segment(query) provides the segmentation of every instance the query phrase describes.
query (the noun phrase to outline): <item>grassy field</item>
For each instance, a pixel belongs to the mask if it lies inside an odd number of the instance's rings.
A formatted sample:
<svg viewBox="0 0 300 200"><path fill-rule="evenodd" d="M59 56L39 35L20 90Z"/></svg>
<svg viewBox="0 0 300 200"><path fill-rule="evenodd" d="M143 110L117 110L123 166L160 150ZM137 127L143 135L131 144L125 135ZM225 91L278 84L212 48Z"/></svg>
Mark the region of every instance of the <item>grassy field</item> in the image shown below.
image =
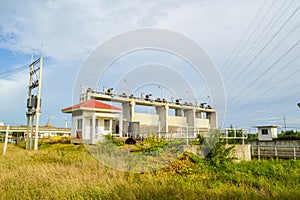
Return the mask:
<svg viewBox="0 0 300 200"><path fill-rule="evenodd" d="M186 154L182 156L170 166L155 172L140 174L121 172L109 168L100 163L89 154L84 146L68 144L56 144L42 147L39 151L28 151L13 145L9 145L5 156L0 155L0 199L123 199L221 199L300 199L300 161L292 160L267 160L235 163L229 162L221 163L204 160L190 154ZM0 144L0 149L3 150L3 144Z"/></svg>

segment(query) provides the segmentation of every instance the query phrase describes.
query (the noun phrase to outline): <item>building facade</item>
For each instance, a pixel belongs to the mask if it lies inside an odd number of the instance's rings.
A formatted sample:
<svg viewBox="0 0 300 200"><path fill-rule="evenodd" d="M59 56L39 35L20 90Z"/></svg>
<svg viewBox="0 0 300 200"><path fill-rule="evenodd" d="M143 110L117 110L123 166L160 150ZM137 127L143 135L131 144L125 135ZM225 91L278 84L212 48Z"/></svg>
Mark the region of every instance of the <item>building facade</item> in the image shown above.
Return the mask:
<svg viewBox="0 0 300 200"><path fill-rule="evenodd" d="M178 102L168 102L165 100L152 100L148 98L137 98L132 95L127 97L125 94L119 95L113 95L110 93L102 93L93 91L89 89L82 93L80 99L81 103L62 109L63 113L72 113L72 129L71 129L73 141L79 141L79 139L90 144L95 144L105 136L103 135L112 134L119 137L127 137L131 136L138 137L146 137L147 134L154 133L164 138L173 137L196 137L197 133L202 132L206 132L212 128L217 128L217 115L216 111L210 107L197 106L190 104L181 104ZM141 113L135 110L135 106L143 106L155 108L155 113ZM169 115L171 109L173 109L175 115ZM113 104L119 104L119 107L113 106Z"/></svg>

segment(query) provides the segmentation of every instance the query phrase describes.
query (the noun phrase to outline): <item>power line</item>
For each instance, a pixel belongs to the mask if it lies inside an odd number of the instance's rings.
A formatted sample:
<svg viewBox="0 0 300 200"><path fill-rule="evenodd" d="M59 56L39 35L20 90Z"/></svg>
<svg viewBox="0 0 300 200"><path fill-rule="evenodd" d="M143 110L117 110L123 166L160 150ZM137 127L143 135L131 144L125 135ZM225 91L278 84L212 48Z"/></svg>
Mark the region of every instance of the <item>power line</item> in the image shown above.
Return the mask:
<svg viewBox="0 0 300 200"><path fill-rule="evenodd" d="M292 14L287 18L283 24L275 33L260 50L254 57L246 66L247 67L251 65L261 54L271 43L276 36L281 32L286 25L295 15L298 11L300 7L299 5Z"/></svg>
<svg viewBox="0 0 300 200"><path fill-rule="evenodd" d="M300 41L299 39L295 44L291 47L281 56L268 68L263 72L260 74L264 74L271 70L274 66L278 63L295 48L296 48ZM258 77L248 84L245 88L250 88L248 87L250 86L261 78L261 76ZM237 99L240 100L241 96L241 94L245 93L248 90L246 89L244 90L242 90L242 91L239 95L240 98ZM238 100L233 101L235 102Z"/></svg>
<svg viewBox="0 0 300 200"><path fill-rule="evenodd" d="M250 110L250 115L252 111L254 115L255 113L256 115L260 113L266 114L270 112L266 112L264 108L265 108L271 111L272 112L274 112L270 109L275 106L279 107L277 110L277 108L275 109L276 111L281 109L292 108L294 109L296 105L296 100L294 99L289 100L285 106L282 106L282 99L285 99L286 101L286 97L282 95L289 93L287 92L291 91L289 92L294 92L290 90L285 90L285 91L281 93L281 95L275 98L271 98L278 101L272 101L274 102L267 101L267 106L263 107L259 109L256 108L255 110ZM255 107L254 106L250 106L246 109L242 109L236 110L233 112L229 109L229 113L233 113L232 114L244 112L248 109L251 108ZM300 84L293 86L293 88L296 88L300 87ZM281 99L278 97L282 97ZM256 103L259 104L259 102ZM245 115L242 116L245 117ZM298 89L294 89L296 90ZM265 100L264 102L266 102Z"/></svg>
<svg viewBox="0 0 300 200"><path fill-rule="evenodd" d="M272 54L276 52L283 43L285 40L289 39L289 38L294 31L297 30L297 29L300 25L300 23L298 23L292 30L288 32L288 33L284 38L284 39L279 41L266 56L266 57L270 57ZM242 80L245 78L246 78L247 74L251 74L257 69L253 67L252 68L248 73L245 73L245 70L244 73L243 77L241 73L237 76L237 77ZM265 59L260 62L256 64L259 66L263 66L261 65L266 62L269 59ZM229 93L232 89L230 88L234 88L233 86L229 88ZM236 81L237 83L237 78ZM249 67L251 67L250 65Z"/></svg>
<svg viewBox="0 0 300 200"><path fill-rule="evenodd" d="M273 2L267 11L263 16L254 29L250 35L250 36L244 44L240 50L237 55L232 61L231 63L233 63L241 53L243 50L247 45L250 40L255 34L258 29L258 28L262 23L267 15L270 11L274 5L276 1L276 0L273 1ZM235 65L231 70L232 71L234 71L238 66L239 65ZM229 74L231 74L230 72ZM225 73L224 75L226 75Z"/></svg>
<svg viewBox="0 0 300 200"><path fill-rule="evenodd" d="M265 115L266 114L274 112L271 108L275 106L280 107L273 110L277 110L276 111L284 109L285 111L288 108L295 108L296 104L295 105L294 99L292 102L288 102L286 106L282 106L282 103L283 101L281 97L277 102L263 101L268 104L263 108L269 109L268 110L266 113L265 109L262 108L254 110L250 110L250 112L254 112L253 114L257 114L261 113ZM254 107L256 106L249 106L246 108L232 111L229 113L234 114L239 113L246 112L247 111L249 113L249 109ZM282 96L288 92L282 92L281 95ZM282 97L284 98L285 101L286 99L286 97ZM257 104L260 104L258 101ZM275 98L278 99L278 98L279 97ZM244 114L243 117L245 117Z"/></svg>
<svg viewBox="0 0 300 200"><path fill-rule="evenodd" d="M256 14L254 18L251 22L249 26L245 32L244 33L242 37L239 41L238 44L237 44L232 52L223 65L225 67L230 60L233 55L237 50L238 48L242 43L242 42L251 28L254 24L254 23L265 6L267 2L266 0L265 0ZM235 56L229 64L231 64L239 54ZM244 46L242 48L246 45L244 43ZM226 74L226 71L225 72Z"/></svg>
<svg viewBox="0 0 300 200"><path fill-rule="evenodd" d="M260 43L262 43L262 40L266 37L268 33L267 30L271 30L274 26L278 20L286 11L291 5L293 1L281 12L281 14L278 13L283 9L284 5L287 1L284 1L268 23L266 27L257 35L261 35L261 37L257 37L253 44L248 50L237 65L235 65L235 69L236 68L240 66L248 59L251 54ZM237 77L237 79L233 78L233 79L236 84L237 80L242 79L240 75L243 73L245 74L243 69L242 71L234 76L235 77ZM248 69L247 67L246 69Z"/></svg>
<svg viewBox="0 0 300 200"><path fill-rule="evenodd" d="M24 69L28 69L28 65L30 64L25 64L25 65L12 69L2 72L0 72L0 78L6 78L6 77L14 75L20 72L26 70Z"/></svg>
<svg viewBox="0 0 300 200"><path fill-rule="evenodd" d="M246 115L245 114L241 115L240 113L245 113L245 109L244 111L240 111L239 114L238 119L246 119L250 117L248 116L258 116L263 115L265 116L280 112L282 114L283 111L288 111L288 109L295 109L296 105L294 101L295 100L292 100L285 105L283 107L282 103L282 99L280 99L276 102L271 103L269 102L268 101L267 105L261 108L260 109L256 108L252 110L248 111ZM233 115L237 113L238 112L229 112Z"/></svg>
<svg viewBox="0 0 300 200"><path fill-rule="evenodd" d="M272 87L260 92L260 93L255 96L258 96L265 95L270 92L274 89L278 87L277 86L282 84L282 83L286 81L292 76L296 74L300 71L300 69L296 69L298 70L294 71L287 76L282 80L276 84L272 86ZM287 64L280 69L272 78L276 77L275 76L280 74L279 72L281 71L290 65L297 60L300 56L300 54L299 54ZM256 97L254 97L252 101L248 102L245 106L243 110L247 110L248 108L247 106L252 104L256 99ZM255 91L263 85L270 80L265 80L265 81L254 89L252 90Z"/></svg>

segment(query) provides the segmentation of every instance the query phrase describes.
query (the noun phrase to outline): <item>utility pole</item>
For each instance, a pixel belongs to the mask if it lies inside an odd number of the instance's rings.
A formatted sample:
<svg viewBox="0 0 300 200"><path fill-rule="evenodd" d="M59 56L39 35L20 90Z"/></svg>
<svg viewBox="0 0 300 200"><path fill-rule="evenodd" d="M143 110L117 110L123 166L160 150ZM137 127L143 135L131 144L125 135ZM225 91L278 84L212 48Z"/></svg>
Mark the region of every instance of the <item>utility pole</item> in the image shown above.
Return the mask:
<svg viewBox="0 0 300 200"><path fill-rule="evenodd" d="M40 60L39 77L39 81L38 90L37 99L36 116L35 137L34 150L38 150L38 141L39 125L40 112L41 102L41 94L42 78L42 72L43 56L43 48L42 51L42 57L41 55Z"/></svg>
<svg viewBox="0 0 300 200"><path fill-rule="evenodd" d="M34 125L34 118L36 114L35 136L34 145L34 150L38 150L38 144L39 122L40 113L41 101L41 91L42 75L43 53L42 56L38 59L30 64L30 72L29 83L28 92L27 105L27 109L28 109L26 113L27 119L27 131L26 148L27 150L31 150L33 145L33 139L32 137L34 128L33 123ZM33 89L37 88L38 87L37 95L33 95ZM38 68L36 65L39 63L39 64ZM37 72L39 72L38 76ZM37 76L32 76L35 75Z"/></svg>
<svg viewBox="0 0 300 200"><path fill-rule="evenodd" d="M3 150L3 155L7 154L6 153L7 146L8 140L9 129L9 125L7 125L6 133L5 136L5 140Z"/></svg>
<svg viewBox="0 0 300 200"><path fill-rule="evenodd" d="M284 128L286 133L286 120L284 115L283 117L284 123Z"/></svg>
<svg viewBox="0 0 300 200"><path fill-rule="evenodd" d="M35 63L36 63L39 61L37 60L33 62L31 60L30 69L30 74L29 83L28 92L27 105L28 111L26 112L27 120L27 133L26 148L27 150L31 149L32 137L32 129L31 118L32 118L34 114L33 109L32 89L34 88L33 80L34 68Z"/></svg>

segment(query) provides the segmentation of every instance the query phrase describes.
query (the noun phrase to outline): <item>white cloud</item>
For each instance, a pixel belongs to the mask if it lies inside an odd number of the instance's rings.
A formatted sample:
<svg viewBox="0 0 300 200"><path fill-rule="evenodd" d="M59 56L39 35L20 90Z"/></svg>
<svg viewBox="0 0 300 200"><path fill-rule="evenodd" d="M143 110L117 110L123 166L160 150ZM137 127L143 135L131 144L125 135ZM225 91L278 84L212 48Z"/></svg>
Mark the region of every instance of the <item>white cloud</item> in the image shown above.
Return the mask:
<svg viewBox="0 0 300 200"><path fill-rule="evenodd" d="M67 97L71 102L73 80L77 70L91 51L104 41L119 33L142 27L158 27L170 29L180 32L190 37L206 49L222 72L229 70L233 74L244 70L231 71L233 66L224 68L223 64L230 54L262 4L260 0L254 1L189 1L167 0L162 2L158 0L150 1L123 1L119 0L111 1L98 0L76 1L63 0L59 1L19 1L13 0L11 1L1 1L0 6L0 48L8 49L17 53L20 52L29 54L33 51L38 54L41 48L41 44L45 44L45 54L52 63L45 63L45 69L44 93L45 97L44 104L49 110L56 110L58 116L63 103L68 103ZM10 80L0 80L0 92L1 101L8 102L6 106L0 106L1 113L7 113L7 109L12 110L16 113L23 108L26 95L25 87L28 79L26 74L21 74ZM278 87L281 92L275 91L266 96L260 98L266 102L280 95L282 99L291 98L292 93L296 94L298 87L292 87L297 81L296 75ZM254 80L267 66L259 66L252 74L243 74L247 77L236 84L232 93L227 94L231 103L246 88L240 87ZM266 86L257 89L262 92L267 91L277 82L281 81L288 72L293 72L297 65L293 66L281 71L284 76L273 80L271 75L262 80L271 79ZM227 77L224 81L227 88L231 86L233 82L232 77ZM242 97L241 106L249 97L246 91ZM278 1L274 8L278 8L282 1ZM288 44L293 43L295 38L291 38ZM230 117L238 119L238 114ZM253 99L257 98L255 94L251 94ZM16 91L7 95L7 91ZM270 61L276 61L274 56ZM276 57L282 54L277 52ZM45 115L54 115L50 112ZM249 117L256 118L255 114ZM258 82L257 86L263 82Z"/></svg>
<svg viewBox="0 0 300 200"><path fill-rule="evenodd" d="M28 83L27 77L25 73L21 73L17 75L12 79L8 80L4 79L0 79L0 97L1 101L0 112L0 119L8 123L19 124L20 122L20 118L23 117L25 118L26 114L25 115L26 109L26 98L27 90L26 86ZM5 121L8 119L10 121Z"/></svg>

